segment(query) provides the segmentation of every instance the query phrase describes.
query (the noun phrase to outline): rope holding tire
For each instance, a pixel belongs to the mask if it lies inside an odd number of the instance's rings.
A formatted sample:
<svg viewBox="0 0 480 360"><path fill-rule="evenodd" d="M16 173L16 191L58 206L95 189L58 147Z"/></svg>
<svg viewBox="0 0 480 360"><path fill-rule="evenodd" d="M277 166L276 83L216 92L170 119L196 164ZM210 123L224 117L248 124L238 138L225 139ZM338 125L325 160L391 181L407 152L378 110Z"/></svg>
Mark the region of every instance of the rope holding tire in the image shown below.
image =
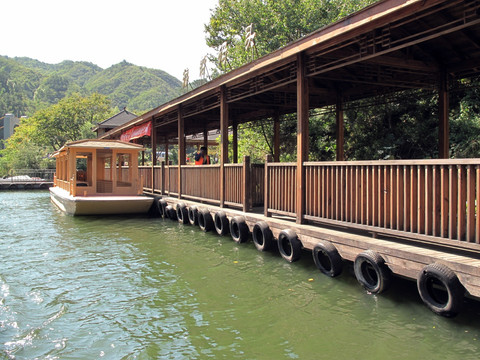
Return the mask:
<svg viewBox="0 0 480 360"><path fill-rule="evenodd" d="M219 211L215 213L214 219L214 223L215 229L218 234L222 236L228 234L229 230L229 221L224 211Z"/></svg>
<svg viewBox="0 0 480 360"><path fill-rule="evenodd" d="M163 218L167 218L168 216L168 214L166 212L166 207L168 206L167 202L163 199L160 199L158 202L158 207L160 215Z"/></svg>
<svg viewBox="0 0 480 360"><path fill-rule="evenodd" d="M359 254L354 261L354 269L355 275L358 281L365 289L371 293L376 294L382 293L384 291L389 287L391 280L391 272L385 263L385 260L376 251L368 250Z"/></svg>
<svg viewBox="0 0 480 360"><path fill-rule="evenodd" d="M185 203L181 202L182 203L178 203L176 207L176 215L179 222L183 224L187 224L189 222L188 215L188 211Z"/></svg>
<svg viewBox="0 0 480 360"><path fill-rule="evenodd" d="M188 209L188 219L190 223L190 224L195 226L198 225L198 208L195 206L190 206Z"/></svg>
<svg viewBox="0 0 480 360"><path fill-rule="evenodd" d="M214 228L214 224L213 219L208 209L201 209L198 213L198 224L201 230L205 232L207 232L213 229Z"/></svg>
<svg viewBox="0 0 480 360"><path fill-rule="evenodd" d="M302 247L302 242L298 239L297 234L292 229L286 229L281 231L278 237L278 248L281 255L285 260L291 263L296 261L300 259L301 255Z"/></svg>
<svg viewBox="0 0 480 360"><path fill-rule="evenodd" d="M447 317L453 317L457 315L462 308L465 290L455 273L445 265L437 263L433 263L424 267L417 278L417 287L422 300L430 310L439 315Z"/></svg>
<svg viewBox="0 0 480 360"><path fill-rule="evenodd" d="M253 241L257 250L262 251L267 251L273 248L274 243L273 234L268 224L264 221L260 221L255 224L253 228L252 235Z"/></svg>
<svg viewBox="0 0 480 360"><path fill-rule="evenodd" d="M335 277L341 274L343 267L343 261L335 246L331 243L327 241L322 241L316 244L312 252L313 259L316 266L320 271L326 275L331 277Z"/></svg>
<svg viewBox="0 0 480 360"><path fill-rule="evenodd" d="M249 233L249 229L244 217L242 216L236 216L231 219L230 226L230 232L233 240L237 243L243 243L248 241Z"/></svg>

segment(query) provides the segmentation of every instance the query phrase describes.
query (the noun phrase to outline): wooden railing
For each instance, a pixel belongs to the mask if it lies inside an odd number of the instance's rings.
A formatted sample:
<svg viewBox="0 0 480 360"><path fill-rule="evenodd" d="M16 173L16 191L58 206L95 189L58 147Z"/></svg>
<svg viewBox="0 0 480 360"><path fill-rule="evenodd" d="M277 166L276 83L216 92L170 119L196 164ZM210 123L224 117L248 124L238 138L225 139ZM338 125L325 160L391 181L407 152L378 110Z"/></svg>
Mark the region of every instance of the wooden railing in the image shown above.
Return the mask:
<svg viewBox="0 0 480 360"><path fill-rule="evenodd" d="M249 159L244 158L245 163L239 164L226 164L223 168L223 174L221 174L221 165L206 165L202 166L182 165L181 168L182 181L180 195L178 189L178 165L165 166L164 164L154 167L154 184L153 188L144 186L144 190L148 193L166 194L194 200L198 200L218 204L221 202L220 184L221 180L221 176L224 176L225 192L223 203L228 206L239 207L245 209L249 209L253 206L262 206L264 198L264 164L250 164ZM148 177L147 185L151 187L152 181L151 167L149 172L145 171L145 167L140 167L139 170L144 177ZM244 190L246 185L249 190Z"/></svg>
<svg viewBox="0 0 480 360"><path fill-rule="evenodd" d="M165 192L169 194L170 195L177 195L178 193L178 166L165 166Z"/></svg>
<svg viewBox="0 0 480 360"><path fill-rule="evenodd" d="M140 166L138 167L139 173L139 179L142 179L143 183L143 188L146 189L151 190L152 188L152 167L148 166Z"/></svg>
<svg viewBox="0 0 480 360"><path fill-rule="evenodd" d="M186 198L201 200L211 200L220 201L220 165L191 166L187 165L182 167L182 196Z"/></svg>
<svg viewBox="0 0 480 360"><path fill-rule="evenodd" d="M266 162L266 169L267 172L265 181L266 203L268 213L274 213L284 215L295 216L296 212L296 180L297 168L296 163L270 163Z"/></svg>
<svg viewBox="0 0 480 360"><path fill-rule="evenodd" d="M69 181L61 180L57 178L56 181L56 186L57 186L62 189L68 191L70 194L70 183Z"/></svg>
<svg viewBox="0 0 480 360"><path fill-rule="evenodd" d="M477 211L477 206L480 202L480 161L476 159L468 160L456 160L377 161L348 163L305 163L306 179L306 219L356 224L373 231L377 228L381 233L383 229L409 233L412 237L425 235L463 241L480 243L480 217Z"/></svg>
<svg viewBox="0 0 480 360"><path fill-rule="evenodd" d="M162 167L160 166L154 166L154 184L153 189L156 191L161 193L161 190L163 186L163 180L162 171Z"/></svg>
<svg viewBox="0 0 480 360"><path fill-rule="evenodd" d="M265 197L264 193L265 177L265 168L264 164L251 164L251 184L252 206L255 207L259 206L263 206Z"/></svg>
<svg viewBox="0 0 480 360"><path fill-rule="evenodd" d="M244 193L243 190L244 186L243 185L243 164L225 164L225 201L228 205L235 206L242 206Z"/></svg>

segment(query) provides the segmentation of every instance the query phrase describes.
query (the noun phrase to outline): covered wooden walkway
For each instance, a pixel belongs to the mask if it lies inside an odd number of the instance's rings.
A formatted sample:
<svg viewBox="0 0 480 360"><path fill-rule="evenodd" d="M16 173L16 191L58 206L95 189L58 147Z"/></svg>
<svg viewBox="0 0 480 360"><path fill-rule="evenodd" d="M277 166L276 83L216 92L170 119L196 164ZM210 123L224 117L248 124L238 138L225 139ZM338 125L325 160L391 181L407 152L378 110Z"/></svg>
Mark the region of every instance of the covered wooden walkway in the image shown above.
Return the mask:
<svg viewBox="0 0 480 360"><path fill-rule="evenodd" d="M244 66L232 71L105 134L103 138L119 138L123 132L147 122L152 122L151 145L154 153L164 144L176 139L179 150L177 167L158 164L141 168L147 192L249 212L254 206L264 207L263 216L269 217L273 214L289 217L298 224L321 224L364 233L466 251L476 259L480 250L480 216L476 208L480 200L480 159L449 159L449 92L452 80L480 76L480 2L475 0L385 0L377 3ZM346 104L356 100L402 91L408 89L430 89L438 92L438 159L430 160L375 161L344 161L344 127L343 110ZM333 105L336 109L336 162L308 162L309 110ZM274 118L274 153L262 164L251 164L248 157L238 164L236 128L242 123L256 121L267 118ZM220 164L200 167L185 166L185 137L194 134L207 132L219 128L221 137ZM283 114L297 114L297 161L293 163L279 163L279 122ZM233 132L233 158L228 158L228 128ZM476 289L480 283L476 278L473 285Z"/></svg>

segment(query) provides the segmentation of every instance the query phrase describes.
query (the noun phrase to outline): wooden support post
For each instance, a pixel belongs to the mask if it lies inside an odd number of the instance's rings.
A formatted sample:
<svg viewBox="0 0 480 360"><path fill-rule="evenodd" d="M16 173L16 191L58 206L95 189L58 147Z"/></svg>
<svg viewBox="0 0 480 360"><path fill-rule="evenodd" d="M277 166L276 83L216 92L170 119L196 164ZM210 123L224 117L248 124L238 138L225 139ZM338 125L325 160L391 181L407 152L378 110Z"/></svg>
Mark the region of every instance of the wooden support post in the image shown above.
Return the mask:
<svg viewBox="0 0 480 360"><path fill-rule="evenodd" d="M182 192L182 170L181 166L185 164L186 159L185 146L184 121L183 112L181 105L178 108L178 198L181 198Z"/></svg>
<svg viewBox="0 0 480 360"><path fill-rule="evenodd" d="M264 216L267 217L271 216L271 215L268 211L270 192L270 181L268 167L268 163L272 161L272 156L270 155L266 155L265 161L264 178L265 176L264 191Z"/></svg>
<svg viewBox="0 0 480 360"><path fill-rule="evenodd" d="M228 105L226 95L226 87L222 86L220 89L220 126L221 142L220 146L221 150L220 159L220 207L224 207L225 197L225 169L224 164L228 163L228 116L229 118L228 109Z"/></svg>
<svg viewBox="0 0 480 360"><path fill-rule="evenodd" d="M274 117L273 129L274 131L274 140L273 138L274 148L273 161L275 162L279 162L280 160L280 118L278 112Z"/></svg>
<svg viewBox="0 0 480 360"><path fill-rule="evenodd" d="M145 151L142 151L142 166L146 165L145 164Z"/></svg>
<svg viewBox="0 0 480 360"><path fill-rule="evenodd" d="M165 193L165 181L166 177L165 170L165 161L162 161L161 164L161 194L164 195Z"/></svg>
<svg viewBox="0 0 480 360"><path fill-rule="evenodd" d="M449 100L447 72L443 69L440 74L439 95L439 104L438 102L439 110L439 158L445 159L449 157Z"/></svg>
<svg viewBox="0 0 480 360"><path fill-rule="evenodd" d="M251 176L250 157L248 156L244 156L243 159L243 175L242 184L243 188L242 190L243 198L242 203L243 201L243 210L244 212L248 212L251 208L252 201L251 180Z"/></svg>
<svg viewBox="0 0 480 360"><path fill-rule="evenodd" d="M344 161L344 119L343 104L341 95L337 93L336 112L336 161Z"/></svg>
<svg viewBox="0 0 480 360"><path fill-rule="evenodd" d="M303 163L308 160L309 112L309 93L308 80L305 75L306 71L305 56L302 52L297 57L297 159L296 210L296 223L304 223L305 203L306 198L305 177L305 173Z"/></svg>
<svg viewBox="0 0 480 360"><path fill-rule="evenodd" d="M203 141L203 145L207 150L207 155L208 153L208 130L206 129L205 128L203 134L204 138Z"/></svg>
<svg viewBox="0 0 480 360"><path fill-rule="evenodd" d="M237 121L233 121L232 129L233 135L233 140L232 144L233 150L233 163L238 163L238 124L235 122Z"/></svg>
<svg viewBox="0 0 480 360"><path fill-rule="evenodd" d="M156 129L154 125L154 121L152 118L152 130L151 134L152 154L152 172L151 176L152 186L152 194L154 193L155 189L155 167L157 164L157 148L156 133L157 135Z"/></svg>
<svg viewBox="0 0 480 360"><path fill-rule="evenodd" d="M168 138L165 138L165 160L167 167L169 164L169 147Z"/></svg>

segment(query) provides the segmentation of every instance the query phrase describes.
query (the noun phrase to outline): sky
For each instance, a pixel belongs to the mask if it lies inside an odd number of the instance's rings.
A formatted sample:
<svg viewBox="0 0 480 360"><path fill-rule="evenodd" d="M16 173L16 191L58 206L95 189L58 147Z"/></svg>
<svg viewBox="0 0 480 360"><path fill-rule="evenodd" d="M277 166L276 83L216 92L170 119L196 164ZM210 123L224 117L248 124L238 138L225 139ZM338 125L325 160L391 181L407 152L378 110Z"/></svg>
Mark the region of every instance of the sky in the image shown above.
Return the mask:
<svg viewBox="0 0 480 360"><path fill-rule="evenodd" d="M55 64L64 60L83 61L91 62L103 68L107 68L124 60L136 65L163 70L182 81L184 69L188 68L190 81L199 78L200 61L208 53L215 53L205 43L204 24L208 23L211 12L218 3L218 0L0 0L1 29L0 36L0 55L12 57L29 57L48 63Z"/></svg>

